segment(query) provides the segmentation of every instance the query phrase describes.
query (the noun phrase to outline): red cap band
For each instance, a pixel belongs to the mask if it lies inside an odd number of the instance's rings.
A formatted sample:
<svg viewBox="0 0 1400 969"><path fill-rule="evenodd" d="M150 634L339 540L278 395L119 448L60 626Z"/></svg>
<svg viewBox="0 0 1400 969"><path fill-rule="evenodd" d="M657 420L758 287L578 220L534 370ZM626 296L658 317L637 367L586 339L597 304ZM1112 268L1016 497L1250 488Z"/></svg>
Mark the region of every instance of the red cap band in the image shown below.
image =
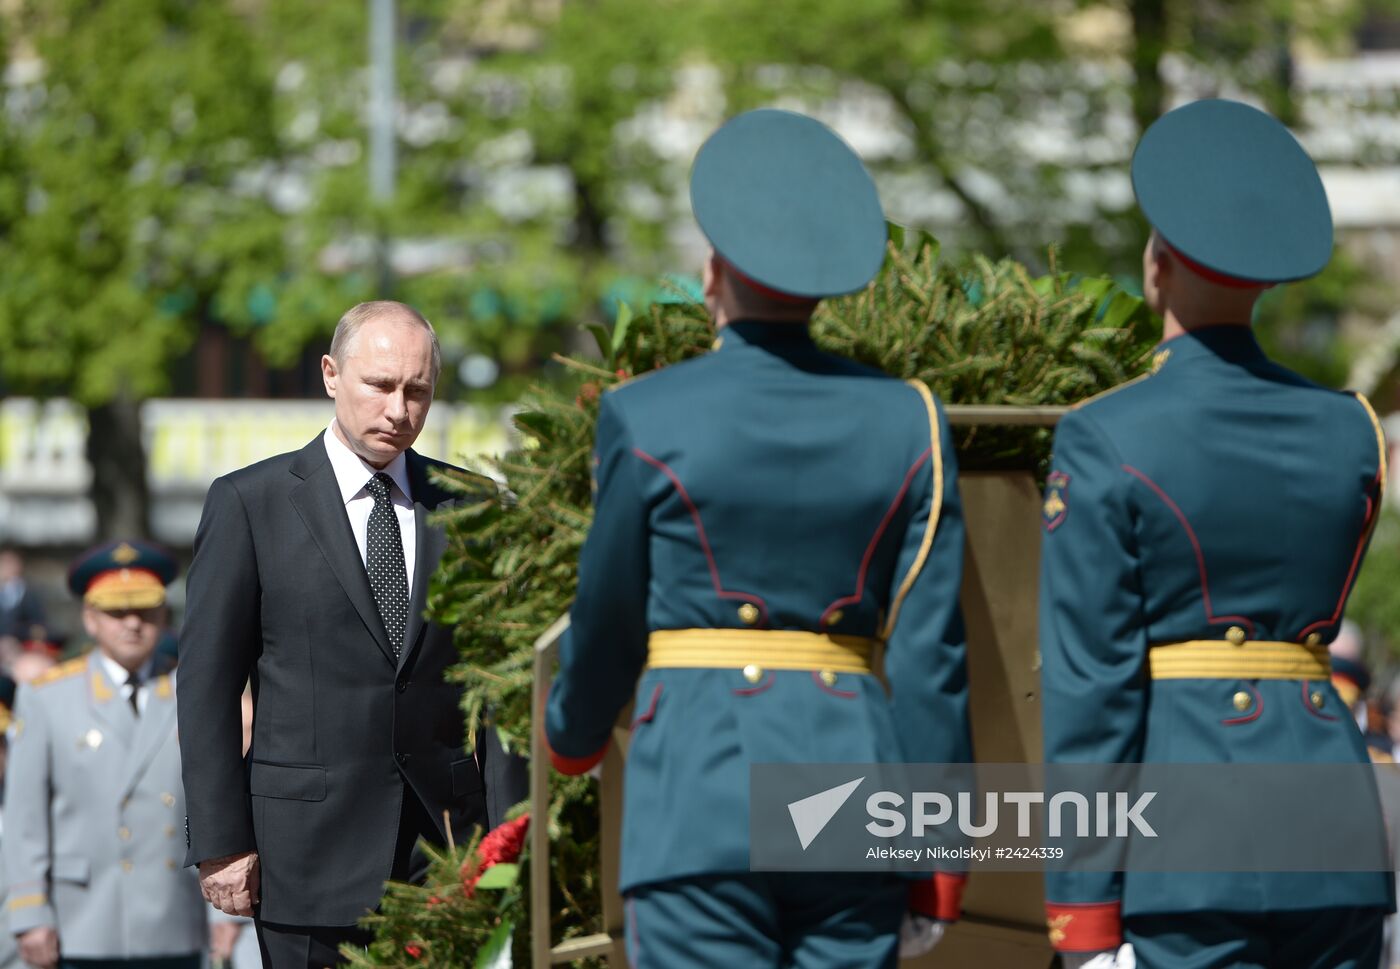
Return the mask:
<svg viewBox="0 0 1400 969"><path fill-rule="evenodd" d="M1241 289L1267 289L1273 284L1247 280L1237 277L1227 275L1210 269L1191 259L1174 247L1164 241L1167 248L1186 268L1209 282L1230 288Z"/></svg>
<svg viewBox="0 0 1400 969"><path fill-rule="evenodd" d="M732 262L724 259L724 264L746 285L760 295L775 301L795 305L807 305L819 302L819 298L798 296L782 292L763 285L737 269Z"/></svg>

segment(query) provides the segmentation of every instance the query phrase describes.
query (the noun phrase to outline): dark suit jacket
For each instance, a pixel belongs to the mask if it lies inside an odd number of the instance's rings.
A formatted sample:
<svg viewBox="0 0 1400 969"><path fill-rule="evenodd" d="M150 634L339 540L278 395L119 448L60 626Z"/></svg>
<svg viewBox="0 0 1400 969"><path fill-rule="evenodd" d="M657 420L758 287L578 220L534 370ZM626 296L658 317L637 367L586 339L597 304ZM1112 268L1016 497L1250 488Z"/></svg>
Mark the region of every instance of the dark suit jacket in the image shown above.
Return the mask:
<svg viewBox="0 0 1400 969"><path fill-rule="evenodd" d="M46 618L42 603L33 588L26 583L22 593L14 605L8 608L0 605L0 636L10 635L23 640L31 638L35 634L34 627L46 627Z"/></svg>
<svg viewBox="0 0 1400 969"><path fill-rule="evenodd" d="M498 743L465 750L459 688L444 682L444 670L458 658L450 630L423 620L427 585L447 542L442 529L428 525L427 515L454 500L428 480L428 467L443 465L407 451L407 468L415 506L416 559L405 645L396 665L321 437L297 452L281 455L217 479L208 494L194 547L180 651L179 721L188 809L188 864L257 849L262 868L260 917L269 922L303 925L348 925L377 905L391 868L406 783L440 827L446 810L458 844L489 822L484 778L513 792L492 791L497 806L524 796L521 770L501 757ZM255 709L252 746L246 759L240 758L240 693L251 675Z"/></svg>

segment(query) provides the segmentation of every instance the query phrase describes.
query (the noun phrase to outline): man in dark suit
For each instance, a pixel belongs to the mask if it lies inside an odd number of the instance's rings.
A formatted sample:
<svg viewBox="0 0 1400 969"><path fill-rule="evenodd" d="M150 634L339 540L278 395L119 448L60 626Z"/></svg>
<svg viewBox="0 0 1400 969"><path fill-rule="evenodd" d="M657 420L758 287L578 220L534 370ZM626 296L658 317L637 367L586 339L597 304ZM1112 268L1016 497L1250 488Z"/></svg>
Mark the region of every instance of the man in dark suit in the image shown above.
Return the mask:
<svg viewBox="0 0 1400 969"><path fill-rule="evenodd" d="M25 580L23 559L18 550L12 547L0 546L0 638L9 637L22 641L45 635L46 618L42 603L34 590Z"/></svg>
<svg viewBox="0 0 1400 969"><path fill-rule="evenodd" d="M382 301L358 305L342 317L322 366L326 391L336 404L329 429L298 452L284 454L215 480L195 540L180 653L180 723L188 799L188 864L198 864L206 898L227 914L255 915L265 964L272 969L336 964L341 942L364 940L355 922L379 903L385 879L419 878L426 868L417 840L443 843L449 822L459 842L488 820L486 786L495 804L507 804L523 773L486 742L467 750L457 688L444 682L443 671L458 658L450 630L423 620L428 581L446 545L445 533L426 519L453 499L428 478L434 463L409 449L425 423L440 365L440 349L430 324L407 305ZM250 677L254 699L253 741L244 761L239 697Z"/></svg>

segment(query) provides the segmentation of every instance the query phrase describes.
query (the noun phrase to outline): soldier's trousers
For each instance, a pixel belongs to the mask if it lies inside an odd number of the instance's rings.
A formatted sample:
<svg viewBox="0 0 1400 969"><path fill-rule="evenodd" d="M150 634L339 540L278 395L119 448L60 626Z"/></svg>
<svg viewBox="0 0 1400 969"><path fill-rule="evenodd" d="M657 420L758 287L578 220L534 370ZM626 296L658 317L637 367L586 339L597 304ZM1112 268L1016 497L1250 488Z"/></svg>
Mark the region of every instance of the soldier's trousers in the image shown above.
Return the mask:
<svg viewBox="0 0 1400 969"><path fill-rule="evenodd" d="M1376 969L1380 966L1384 911L1374 908L1332 908L1268 913L1180 913L1128 917L1124 924L1124 938L1134 945L1138 969Z"/></svg>
<svg viewBox="0 0 1400 969"><path fill-rule="evenodd" d="M632 969L871 969L893 969L897 963L898 932L906 907L909 881L885 875L790 873L739 873L691 878L645 885L628 893L625 903L627 953Z"/></svg>

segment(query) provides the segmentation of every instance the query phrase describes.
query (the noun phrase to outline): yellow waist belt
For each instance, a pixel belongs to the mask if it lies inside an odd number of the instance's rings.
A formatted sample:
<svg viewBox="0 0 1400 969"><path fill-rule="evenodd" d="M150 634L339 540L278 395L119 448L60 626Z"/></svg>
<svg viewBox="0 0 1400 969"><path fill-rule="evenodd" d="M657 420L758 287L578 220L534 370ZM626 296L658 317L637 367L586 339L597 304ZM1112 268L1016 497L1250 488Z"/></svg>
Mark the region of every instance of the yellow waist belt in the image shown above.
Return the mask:
<svg viewBox="0 0 1400 969"><path fill-rule="evenodd" d="M652 631L648 643L648 668L698 668L741 669L753 665L764 669L807 670L870 674L874 672L874 659L878 642L875 638L787 630L702 629Z"/></svg>
<svg viewBox="0 0 1400 969"><path fill-rule="evenodd" d="M1147 653L1151 679L1239 679L1328 680L1331 673L1329 652L1326 646L1272 641L1247 641L1238 645L1225 640L1195 640L1154 646Z"/></svg>

